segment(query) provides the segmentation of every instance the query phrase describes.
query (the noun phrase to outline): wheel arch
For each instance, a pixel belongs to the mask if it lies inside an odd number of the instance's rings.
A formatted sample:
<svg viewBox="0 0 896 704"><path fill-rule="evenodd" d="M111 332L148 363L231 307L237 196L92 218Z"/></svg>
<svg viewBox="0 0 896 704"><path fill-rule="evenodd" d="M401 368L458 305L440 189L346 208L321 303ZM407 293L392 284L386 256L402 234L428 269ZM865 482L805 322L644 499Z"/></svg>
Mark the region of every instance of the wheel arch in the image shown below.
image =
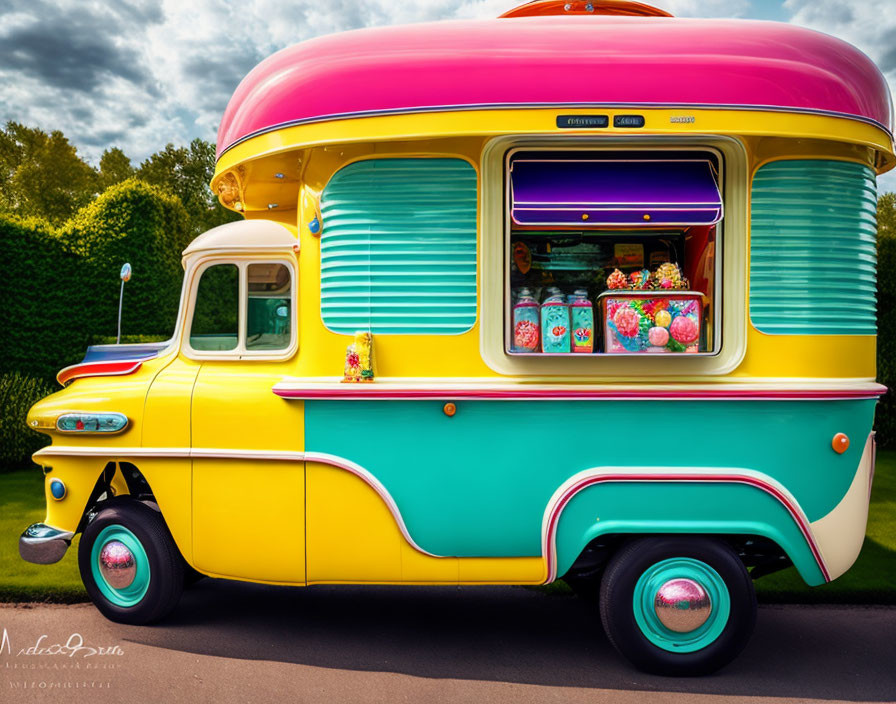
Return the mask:
<svg viewBox="0 0 896 704"><path fill-rule="evenodd" d="M75 532L80 534L90 521L93 514L112 502L119 503L130 501L137 501L160 513L160 509L148 481L136 465L129 462L108 461L99 475L89 496Z"/></svg>
<svg viewBox="0 0 896 704"><path fill-rule="evenodd" d="M555 492L545 511L543 523L543 550L547 563L547 582L566 573L595 540L612 543L614 536L686 534L741 540L758 537L772 542L787 556L807 584L814 586L830 580L808 521L793 496L770 477L746 470L600 468L582 472L569 480Z"/></svg>
<svg viewBox="0 0 896 704"><path fill-rule="evenodd" d="M43 466L45 474L46 524L71 533L82 533L92 512L106 500L113 498L123 498L142 502L160 513L183 557L190 563L192 556L191 509L192 505L191 459L176 457L131 457L127 455L115 455L114 450L108 454L64 455L46 451L35 453L34 460ZM50 491L50 481L58 478L67 486L64 499L55 500Z"/></svg>

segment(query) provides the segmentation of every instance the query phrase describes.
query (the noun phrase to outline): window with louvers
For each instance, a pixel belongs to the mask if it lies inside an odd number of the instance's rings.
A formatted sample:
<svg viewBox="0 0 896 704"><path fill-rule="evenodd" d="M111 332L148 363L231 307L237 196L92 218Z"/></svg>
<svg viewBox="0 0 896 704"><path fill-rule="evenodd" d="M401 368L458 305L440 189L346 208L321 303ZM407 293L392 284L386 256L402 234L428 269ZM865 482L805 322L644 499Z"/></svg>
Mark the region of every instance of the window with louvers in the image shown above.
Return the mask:
<svg viewBox="0 0 896 704"><path fill-rule="evenodd" d="M750 314L754 326L763 333L800 335L815 334L875 335L876 331L876 186L874 171L862 164L829 160L789 160L768 163L760 168L753 179L751 202L751 241Z"/></svg>
<svg viewBox="0 0 896 704"><path fill-rule="evenodd" d="M449 158L388 158L359 161L344 167L333 176L321 195L321 306L323 323L333 332L348 334L364 329L376 334L462 334L475 323L477 299L476 268L477 180L475 169L465 160Z"/></svg>

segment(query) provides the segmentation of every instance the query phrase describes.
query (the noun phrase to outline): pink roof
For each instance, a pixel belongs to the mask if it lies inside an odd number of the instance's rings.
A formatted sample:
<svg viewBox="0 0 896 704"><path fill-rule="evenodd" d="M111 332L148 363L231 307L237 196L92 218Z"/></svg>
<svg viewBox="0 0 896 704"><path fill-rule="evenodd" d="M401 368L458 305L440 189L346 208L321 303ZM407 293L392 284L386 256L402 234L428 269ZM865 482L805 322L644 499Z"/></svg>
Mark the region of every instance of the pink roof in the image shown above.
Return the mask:
<svg viewBox="0 0 896 704"><path fill-rule="evenodd" d="M433 23L359 30L316 38L282 50L259 64L238 86L224 114L217 137L218 155L242 139L287 125L363 114L492 106L707 106L762 107L846 115L892 128L892 106L886 81L871 60L853 46L830 36L788 24L758 21L606 16L549 16Z"/></svg>

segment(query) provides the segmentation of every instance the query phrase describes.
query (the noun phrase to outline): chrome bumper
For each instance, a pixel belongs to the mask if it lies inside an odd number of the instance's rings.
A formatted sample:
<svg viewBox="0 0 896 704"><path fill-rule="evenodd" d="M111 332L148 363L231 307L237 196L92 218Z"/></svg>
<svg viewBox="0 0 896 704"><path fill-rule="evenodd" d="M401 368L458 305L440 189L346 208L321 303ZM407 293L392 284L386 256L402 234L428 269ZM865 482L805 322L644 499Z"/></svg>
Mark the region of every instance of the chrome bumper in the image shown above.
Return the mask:
<svg viewBox="0 0 896 704"><path fill-rule="evenodd" d="M19 548L20 556L26 561L37 564L50 564L58 562L65 554L72 540L74 533L40 523L30 525L19 538Z"/></svg>

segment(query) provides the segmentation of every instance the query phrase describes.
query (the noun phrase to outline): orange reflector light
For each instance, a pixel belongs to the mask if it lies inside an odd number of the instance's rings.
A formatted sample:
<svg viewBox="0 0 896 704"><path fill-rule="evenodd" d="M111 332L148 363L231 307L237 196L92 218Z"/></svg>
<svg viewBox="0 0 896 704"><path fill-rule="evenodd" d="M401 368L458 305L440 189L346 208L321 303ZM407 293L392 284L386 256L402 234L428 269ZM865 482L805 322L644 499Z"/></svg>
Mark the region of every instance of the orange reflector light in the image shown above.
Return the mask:
<svg viewBox="0 0 896 704"><path fill-rule="evenodd" d="M837 433L832 440L832 449L839 454L843 454L848 449L850 442L848 436L843 433Z"/></svg>

